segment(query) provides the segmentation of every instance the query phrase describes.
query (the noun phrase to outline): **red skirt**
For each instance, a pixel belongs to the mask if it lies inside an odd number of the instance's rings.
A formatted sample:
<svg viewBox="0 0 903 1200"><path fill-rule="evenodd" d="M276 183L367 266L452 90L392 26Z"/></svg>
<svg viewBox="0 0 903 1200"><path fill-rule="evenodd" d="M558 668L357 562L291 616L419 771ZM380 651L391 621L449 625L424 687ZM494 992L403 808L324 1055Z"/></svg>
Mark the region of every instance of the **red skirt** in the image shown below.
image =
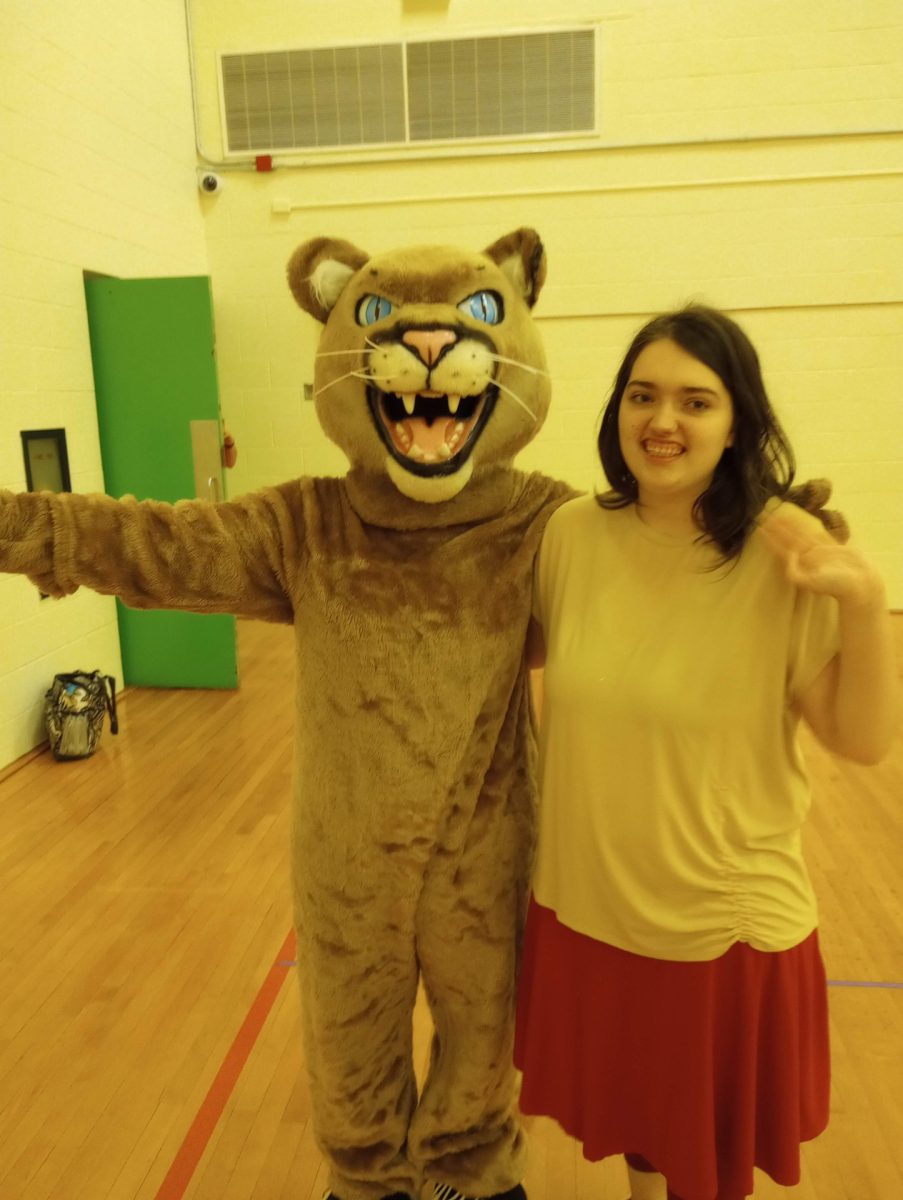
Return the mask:
<svg viewBox="0 0 903 1200"><path fill-rule="evenodd" d="M785 1187L799 1183L799 1144L822 1133L828 1122L830 1077L826 977L815 931L794 949L766 954L738 942L717 960L702 962L664 961L632 954L571 930L531 898L519 985L515 1061L523 1076L521 1107L523 1113L550 1116L582 1144L584 1156L591 1161L626 1152L640 1156L666 1177L671 1192L682 1200L737 1200L752 1194L754 1165Z"/></svg>

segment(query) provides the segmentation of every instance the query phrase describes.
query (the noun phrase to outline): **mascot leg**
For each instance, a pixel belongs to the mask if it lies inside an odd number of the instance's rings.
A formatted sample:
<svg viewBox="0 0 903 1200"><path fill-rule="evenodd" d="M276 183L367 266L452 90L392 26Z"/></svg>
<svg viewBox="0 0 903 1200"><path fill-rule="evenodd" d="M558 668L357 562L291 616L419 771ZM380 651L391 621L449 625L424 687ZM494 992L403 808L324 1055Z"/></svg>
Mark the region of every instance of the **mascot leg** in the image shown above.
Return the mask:
<svg viewBox="0 0 903 1200"><path fill-rule="evenodd" d="M435 1197L524 1197L520 1184L525 1169L526 1137L516 1116L516 1076L512 1063L517 950L533 842L533 794L522 764L495 761L460 844L454 831L431 863L417 915L417 952L435 1026L430 1068L407 1142L411 1157L436 1184Z"/></svg>
<svg viewBox="0 0 903 1200"><path fill-rule="evenodd" d="M419 1194L419 1179L406 1154L408 1128L417 1100L412 1054L412 1014L416 997L418 973L413 944L414 897L406 903L396 901L399 912L380 913L376 896L366 912L346 913L340 925L331 926L309 913L298 919L298 955L302 1002L302 1023L314 1132L319 1146L330 1167L330 1192L340 1200L380 1200L384 1197L413 1197ZM401 908L410 910L407 921Z"/></svg>

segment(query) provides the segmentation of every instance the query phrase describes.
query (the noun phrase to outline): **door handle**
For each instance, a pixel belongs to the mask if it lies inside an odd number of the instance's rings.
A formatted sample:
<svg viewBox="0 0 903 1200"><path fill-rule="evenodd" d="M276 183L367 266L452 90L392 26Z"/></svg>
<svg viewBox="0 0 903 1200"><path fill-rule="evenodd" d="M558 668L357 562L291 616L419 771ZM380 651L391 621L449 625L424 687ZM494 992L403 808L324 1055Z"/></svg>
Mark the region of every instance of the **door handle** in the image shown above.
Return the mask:
<svg viewBox="0 0 903 1200"><path fill-rule="evenodd" d="M221 436L219 422L213 418L209 420L191 420L190 425L194 494L197 498L217 502L223 500L222 459Z"/></svg>

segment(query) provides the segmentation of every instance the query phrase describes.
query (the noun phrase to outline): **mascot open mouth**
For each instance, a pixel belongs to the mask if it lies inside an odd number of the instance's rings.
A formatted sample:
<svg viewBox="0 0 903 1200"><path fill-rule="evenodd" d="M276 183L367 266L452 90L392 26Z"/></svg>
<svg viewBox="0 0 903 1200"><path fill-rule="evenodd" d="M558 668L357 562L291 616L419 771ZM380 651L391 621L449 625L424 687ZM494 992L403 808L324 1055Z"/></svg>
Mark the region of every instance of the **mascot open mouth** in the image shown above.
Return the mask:
<svg viewBox="0 0 903 1200"><path fill-rule="evenodd" d="M491 384L481 394L474 396L459 396L427 391L415 394L383 393L372 385L367 388L368 406L380 436L393 459L406 470L422 477L452 474L466 461L491 416L499 393L495 385Z"/></svg>

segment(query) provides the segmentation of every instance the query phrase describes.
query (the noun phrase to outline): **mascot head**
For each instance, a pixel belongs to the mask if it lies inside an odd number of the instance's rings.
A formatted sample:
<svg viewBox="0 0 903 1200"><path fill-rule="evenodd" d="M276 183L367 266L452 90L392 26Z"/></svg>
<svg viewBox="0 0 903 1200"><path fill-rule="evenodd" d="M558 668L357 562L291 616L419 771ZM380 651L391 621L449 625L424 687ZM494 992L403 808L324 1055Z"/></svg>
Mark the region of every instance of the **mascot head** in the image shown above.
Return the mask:
<svg viewBox="0 0 903 1200"><path fill-rule="evenodd" d="M539 430L549 405L549 384L542 347L530 313L546 276L546 256L537 232L524 227L502 238L479 254L445 246L411 247L373 257L342 239L316 238L298 246L288 265L288 282L299 305L324 325L313 379L318 417L326 434L345 451L354 469L387 477L405 497L430 504L450 500L483 472L505 465Z"/></svg>

